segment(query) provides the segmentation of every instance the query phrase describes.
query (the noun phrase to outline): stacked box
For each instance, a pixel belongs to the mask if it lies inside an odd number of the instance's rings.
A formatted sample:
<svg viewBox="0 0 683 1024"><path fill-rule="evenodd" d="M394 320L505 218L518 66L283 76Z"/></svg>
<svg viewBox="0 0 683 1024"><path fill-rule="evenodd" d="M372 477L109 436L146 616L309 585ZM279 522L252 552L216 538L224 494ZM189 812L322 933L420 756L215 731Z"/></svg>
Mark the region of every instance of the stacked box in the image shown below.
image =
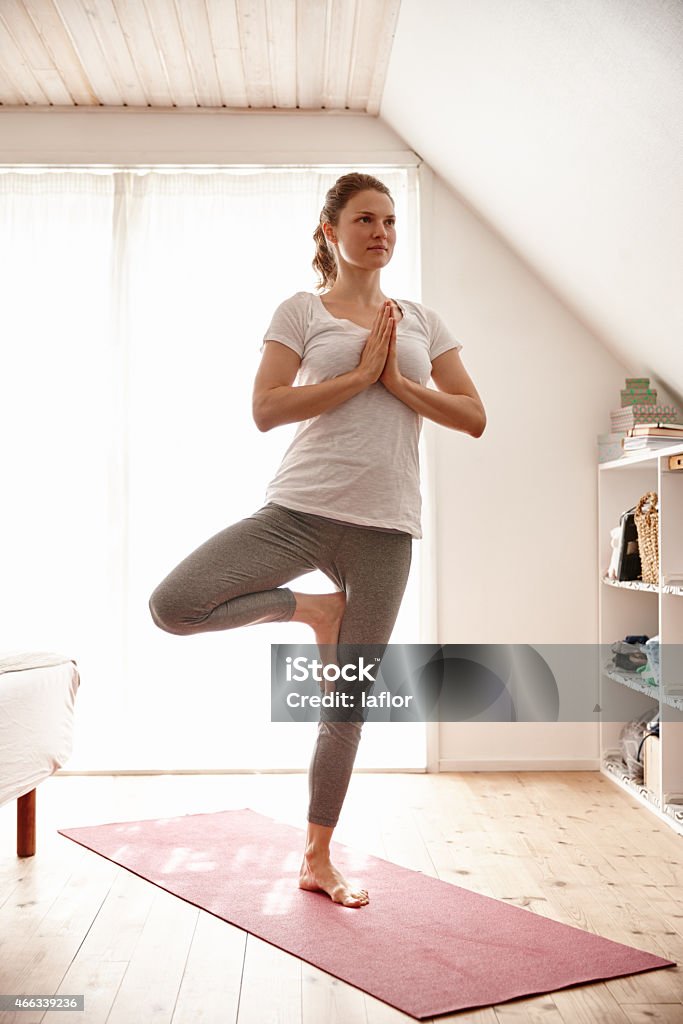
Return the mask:
<svg viewBox="0 0 683 1024"><path fill-rule="evenodd" d="M616 443L620 444L622 439L627 435L627 431L619 431L617 432L605 433L597 435L597 444L612 444Z"/></svg>
<svg viewBox="0 0 683 1024"><path fill-rule="evenodd" d="M603 462L610 462L614 459L621 459L624 454L624 446L623 441L626 436L626 430L619 430L614 433L608 434L598 434L598 463Z"/></svg>
<svg viewBox="0 0 683 1024"><path fill-rule="evenodd" d="M625 378L625 388L621 390L621 407L631 406L635 404L642 405L655 405L657 397L657 389L650 389L650 382L649 378Z"/></svg>
<svg viewBox="0 0 683 1024"><path fill-rule="evenodd" d="M610 461L620 458L623 453L623 447L622 442L626 435L626 431L619 431L619 432L600 434L597 439L598 453L598 463Z"/></svg>
<svg viewBox="0 0 683 1024"><path fill-rule="evenodd" d="M672 405L633 404L627 407L612 411L610 415L612 432L625 431L639 423L659 422L666 423L679 421L679 414L677 408Z"/></svg>
<svg viewBox="0 0 683 1024"><path fill-rule="evenodd" d="M621 397L621 408L635 404L647 404L652 405L656 404L657 394L657 389L646 389L644 390L636 389L622 390L620 391Z"/></svg>
<svg viewBox="0 0 683 1024"><path fill-rule="evenodd" d="M598 445L598 462L599 464L616 460L622 457L624 453L621 444L603 445Z"/></svg>

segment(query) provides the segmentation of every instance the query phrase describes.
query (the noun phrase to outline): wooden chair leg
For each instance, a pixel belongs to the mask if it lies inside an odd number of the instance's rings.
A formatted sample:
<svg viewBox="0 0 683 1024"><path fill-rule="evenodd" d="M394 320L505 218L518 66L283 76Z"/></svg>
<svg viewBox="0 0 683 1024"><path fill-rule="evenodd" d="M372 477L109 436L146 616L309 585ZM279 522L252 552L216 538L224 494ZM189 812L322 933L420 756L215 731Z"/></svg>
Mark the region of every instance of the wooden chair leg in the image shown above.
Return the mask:
<svg viewBox="0 0 683 1024"><path fill-rule="evenodd" d="M35 814L36 804L36 792L35 788L17 799L17 857L26 857L35 855L36 837L36 818Z"/></svg>

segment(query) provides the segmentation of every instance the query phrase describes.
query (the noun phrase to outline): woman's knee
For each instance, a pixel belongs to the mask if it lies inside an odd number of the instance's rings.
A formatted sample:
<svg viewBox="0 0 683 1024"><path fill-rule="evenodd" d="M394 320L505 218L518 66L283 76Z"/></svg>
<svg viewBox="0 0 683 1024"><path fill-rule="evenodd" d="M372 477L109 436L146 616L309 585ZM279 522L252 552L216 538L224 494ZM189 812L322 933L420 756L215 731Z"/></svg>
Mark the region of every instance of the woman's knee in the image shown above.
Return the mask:
<svg viewBox="0 0 683 1024"><path fill-rule="evenodd" d="M149 599L148 605L152 619L159 628L167 632L178 635L185 635L193 631L191 625L181 620L176 603L162 583L153 592Z"/></svg>
<svg viewBox="0 0 683 1024"><path fill-rule="evenodd" d="M352 720L338 721L321 718L319 722L319 734L339 747L345 747L356 750L360 741L363 723L362 721Z"/></svg>

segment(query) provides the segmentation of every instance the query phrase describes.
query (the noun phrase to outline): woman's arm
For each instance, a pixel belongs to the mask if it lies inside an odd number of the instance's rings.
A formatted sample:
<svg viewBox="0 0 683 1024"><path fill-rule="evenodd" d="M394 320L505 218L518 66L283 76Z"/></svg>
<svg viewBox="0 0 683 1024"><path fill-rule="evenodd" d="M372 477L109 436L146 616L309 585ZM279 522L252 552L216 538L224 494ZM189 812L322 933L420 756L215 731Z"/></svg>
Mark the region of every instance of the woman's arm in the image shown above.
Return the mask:
<svg viewBox="0 0 683 1024"><path fill-rule="evenodd" d="M299 355L290 348L275 339L267 340L253 389L252 414L258 429L264 432L278 425L309 419L337 406L364 390L379 379L385 365L392 328L390 304L386 303L378 307L374 323L363 349L358 366L353 370L334 378L312 385L292 386L301 363Z"/></svg>
<svg viewBox="0 0 683 1024"><path fill-rule="evenodd" d="M396 343L394 330L390 343L386 365L380 379L390 392L419 414L447 427L467 433L476 438L483 434L487 420L483 404L474 384L462 364L458 350L452 348L432 361L432 377L439 391L424 386L400 374L396 357Z"/></svg>
<svg viewBox="0 0 683 1024"><path fill-rule="evenodd" d="M252 403L253 418L259 430L265 432L279 425L308 419L336 406L365 389L370 383L360 367L334 378L313 385L293 386L301 361L296 352L276 340L266 342L265 350L255 379Z"/></svg>

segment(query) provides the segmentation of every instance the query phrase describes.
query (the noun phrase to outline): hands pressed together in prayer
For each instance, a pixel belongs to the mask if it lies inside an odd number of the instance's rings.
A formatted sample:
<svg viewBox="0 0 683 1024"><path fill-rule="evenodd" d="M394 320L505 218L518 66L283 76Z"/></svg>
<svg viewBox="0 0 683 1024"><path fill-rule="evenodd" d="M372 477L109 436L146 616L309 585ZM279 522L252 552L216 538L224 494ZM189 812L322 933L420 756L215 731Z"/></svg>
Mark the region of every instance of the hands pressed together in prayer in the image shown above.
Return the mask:
<svg viewBox="0 0 683 1024"><path fill-rule="evenodd" d="M380 381L390 390L399 383L401 378L396 353L396 333L397 321L394 315L391 300L386 300L379 308L373 325L361 356L359 369L367 375L369 384Z"/></svg>

